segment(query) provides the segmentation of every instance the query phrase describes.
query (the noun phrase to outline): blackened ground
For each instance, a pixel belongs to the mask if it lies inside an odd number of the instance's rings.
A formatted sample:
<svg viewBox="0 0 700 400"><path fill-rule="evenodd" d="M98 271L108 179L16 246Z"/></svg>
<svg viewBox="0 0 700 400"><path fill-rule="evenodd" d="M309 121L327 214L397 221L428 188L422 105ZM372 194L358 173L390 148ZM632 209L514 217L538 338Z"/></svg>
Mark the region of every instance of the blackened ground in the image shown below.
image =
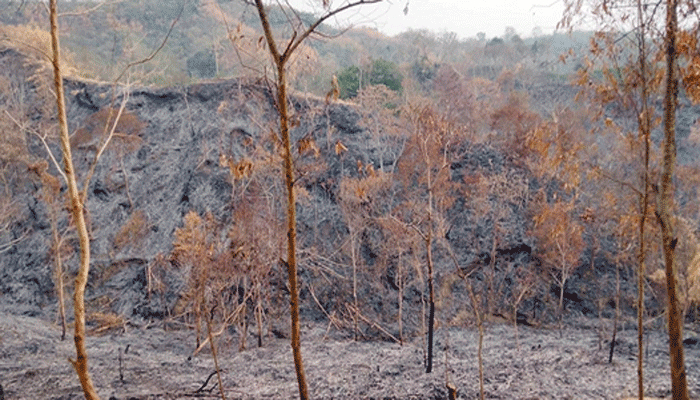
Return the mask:
<svg viewBox="0 0 700 400"><path fill-rule="evenodd" d="M484 348L486 399L619 399L636 394L636 330L621 331L613 364L607 364L610 325L603 334L598 320L571 321L564 330L520 327L518 340L512 325L494 324L487 327ZM459 388L459 399L478 398L477 332L473 329L461 328L439 329L437 335L437 353L432 374L425 375L423 365L423 339L416 337L403 346L387 342L357 342L342 339L335 331L326 337L326 327L321 325L303 327L303 350L309 386L313 399L441 399L447 397L445 386L445 366L449 364L449 379ZM189 330L165 332L157 326L136 328L88 339L91 373L102 399L155 399L218 398L215 376L198 392L214 369L211 354L206 350L194 356L194 332ZM72 340L60 341L60 331L42 319L0 313L0 383L4 389L6 399L82 399L78 378L67 360L74 355ZM267 339L264 347L238 351L237 338L229 337L218 341L225 390L228 399L284 399L297 397L296 380L289 343L284 339ZM647 397L664 397L671 394L667 341L662 331L652 331L647 334L648 347L645 366ZM685 351L690 395L700 397L700 346L689 342ZM694 335L688 328L685 336ZM247 343L254 346L252 337ZM120 352L122 363L120 379Z"/></svg>

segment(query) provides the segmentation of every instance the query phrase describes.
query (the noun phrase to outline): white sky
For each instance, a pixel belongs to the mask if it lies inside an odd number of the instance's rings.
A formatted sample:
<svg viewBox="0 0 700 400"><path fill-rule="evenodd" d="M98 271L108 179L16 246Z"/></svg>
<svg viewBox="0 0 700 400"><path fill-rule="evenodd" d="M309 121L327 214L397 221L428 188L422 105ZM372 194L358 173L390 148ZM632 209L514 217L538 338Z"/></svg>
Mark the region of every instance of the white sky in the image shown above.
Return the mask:
<svg viewBox="0 0 700 400"><path fill-rule="evenodd" d="M561 18L564 6L562 0L410 0L408 14L404 15L403 11L407 0L390 0L378 6L362 6L342 14L337 23L347 25L348 21L355 25L359 24L373 26L388 35L394 35L409 29L426 29L436 33L455 32L461 39L475 37L478 32L485 32L487 37L502 36L507 26L512 26L521 37L532 36L533 28L538 27L545 33L551 33ZM319 0L289 0L290 5L311 12L310 4L320 4ZM336 5L341 4L341 0L335 0Z"/></svg>

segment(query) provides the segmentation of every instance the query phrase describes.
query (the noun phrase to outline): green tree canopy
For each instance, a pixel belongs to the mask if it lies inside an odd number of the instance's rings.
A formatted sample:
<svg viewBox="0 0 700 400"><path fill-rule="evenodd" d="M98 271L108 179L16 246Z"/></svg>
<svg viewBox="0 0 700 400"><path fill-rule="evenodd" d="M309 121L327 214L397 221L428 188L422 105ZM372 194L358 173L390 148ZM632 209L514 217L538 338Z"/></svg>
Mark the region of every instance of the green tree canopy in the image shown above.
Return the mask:
<svg viewBox="0 0 700 400"><path fill-rule="evenodd" d="M356 97L362 87L377 85L383 85L396 92L400 92L402 88L403 75L395 63L381 59L377 59L362 67L352 66L346 68L337 75L340 92L340 97L344 99Z"/></svg>

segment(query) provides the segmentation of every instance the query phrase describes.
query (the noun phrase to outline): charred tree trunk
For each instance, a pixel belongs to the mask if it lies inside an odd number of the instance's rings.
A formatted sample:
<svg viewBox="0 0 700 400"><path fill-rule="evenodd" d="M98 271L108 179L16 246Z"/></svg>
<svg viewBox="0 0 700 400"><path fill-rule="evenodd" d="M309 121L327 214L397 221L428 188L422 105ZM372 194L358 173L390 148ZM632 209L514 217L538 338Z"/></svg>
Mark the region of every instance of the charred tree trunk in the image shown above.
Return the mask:
<svg viewBox="0 0 700 400"><path fill-rule="evenodd" d="M431 165L429 156L425 148L426 154L427 179L428 191L428 201L427 220L428 228L427 235L425 236L428 273L429 305L428 336L428 350L426 372L431 374L432 370L434 336L435 314L434 282L433 269L432 245L433 237L433 187Z"/></svg>
<svg viewBox="0 0 700 400"><path fill-rule="evenodd" d="M429 299L428 337L428 349L426 373L432 373L433 350L434 338L435 312L434 286L433 277L433 270L432 253L431 249L432 245L432 237L431 232L429 232L426 241L428 265L428 277Z"/></svg>
<svg viewBox="0 0 700 400"><path fill-rule="evenodd" d="M618 331L618 327L620 315L620 292L621 288L620 283L620 274L619 265L616 264L616 270L615 268L616 276L616 283L615 306L615 310L613 326L613 331L609 354L608 363L612 363L614 354L614 350L616 345L616 340Z"/></svg>

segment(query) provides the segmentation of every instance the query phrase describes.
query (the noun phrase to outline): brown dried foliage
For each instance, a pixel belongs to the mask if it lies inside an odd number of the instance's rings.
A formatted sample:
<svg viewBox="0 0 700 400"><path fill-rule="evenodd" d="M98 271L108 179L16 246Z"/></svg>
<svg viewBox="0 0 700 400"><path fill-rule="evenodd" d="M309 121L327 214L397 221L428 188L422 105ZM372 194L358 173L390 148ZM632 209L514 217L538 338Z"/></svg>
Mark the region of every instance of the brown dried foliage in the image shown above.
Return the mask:
<svg viewBox="0 0 700 400"><path fill-rule="evenodd" d="M114 108L104 108L89 116L82 125L71 136L71 147L76 149L81 148L99 148L114 124L119 110ZM114 134L114 140L121 143L125 150L123 151L132 151L137 145L141 143L140 136L147 124L134 114L126 110L124 110L116 126Z"/></svg>
<svg viewBox="0 0 700 400"><path fill-rule="evenodd" d="M577 267L584 248L583 233L583 228L576 214L574 201L557 199L548 203L542 195L537 203L537 207L533 217L534 225L531 234L537 239L537 251L551 277L560 287L557 313L561 323L563 309L563 300L566 283Z"/></svg>
<svg viewBox="0 0 700 400"><path fill-rule="evenodd" d="M146 214L141 210L136 210L131 215L125 224L120 229L115 236L113 243L114 248L118 251L120 251L129 246L135 249L141 249L145 238L149 231L150 227Z"/></svg>

